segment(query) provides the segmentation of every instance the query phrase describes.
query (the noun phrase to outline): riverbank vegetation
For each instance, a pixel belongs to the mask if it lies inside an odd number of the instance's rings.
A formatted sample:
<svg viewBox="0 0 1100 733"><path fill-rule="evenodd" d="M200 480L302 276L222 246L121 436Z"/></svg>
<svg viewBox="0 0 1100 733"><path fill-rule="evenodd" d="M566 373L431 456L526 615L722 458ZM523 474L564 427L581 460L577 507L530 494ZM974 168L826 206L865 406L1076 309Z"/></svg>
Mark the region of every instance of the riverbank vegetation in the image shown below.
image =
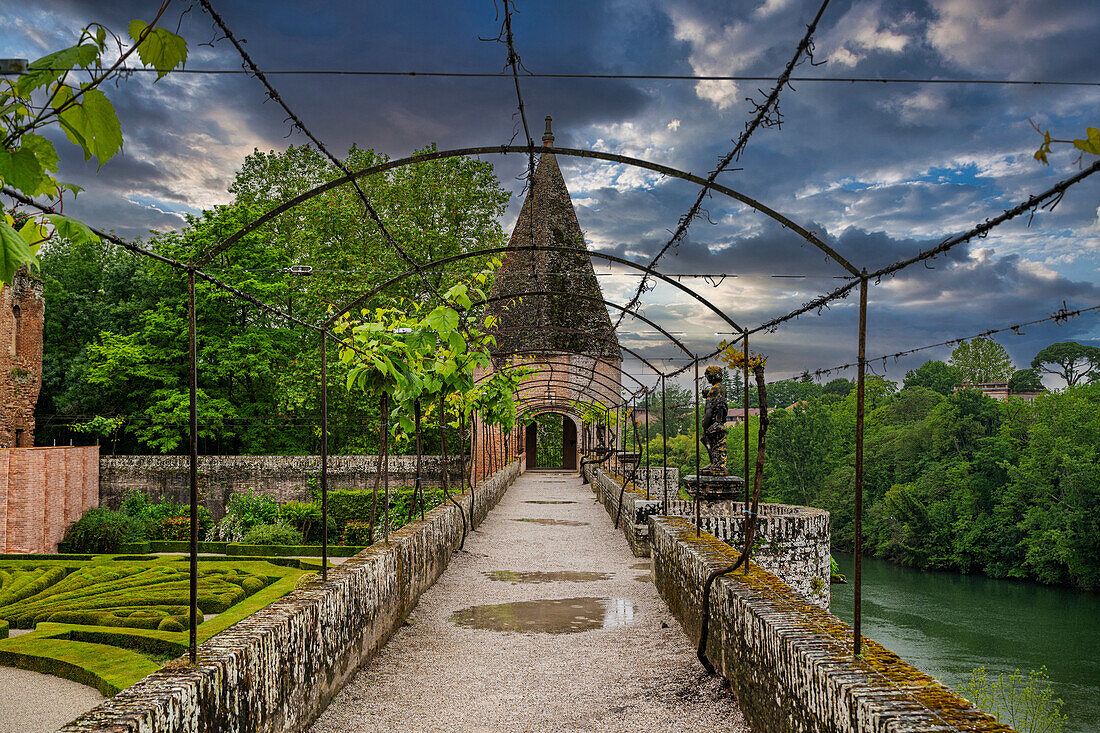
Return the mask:
<svg viewBox="0 0 1100 733"><path fill-rule="evenodd" d="M914 567L983 572L998 578L1023 578L1095 589L1100 581L1100 383L1082 384L1043 394L1030 401L1012 398L1000 403L973 389L937 391L911 382L899 390L895 384L874 375L867 380L866 401L864 548L874 555ZM772 413L764 478L765 501L816 506L831 511L834 546L849 550L853 545L853 516L855 393L850 383L818 385L808 381L781 382L800 394L798 401ZM669 463L688 473L695 473L695 435L686 431L668 439ZM744 465L744 426L729 427L729 471L740 476ZM660 463L664 447L659 436L650 442L650 463ZM756 418L749 418L750 463L755 461Z"/></svg>

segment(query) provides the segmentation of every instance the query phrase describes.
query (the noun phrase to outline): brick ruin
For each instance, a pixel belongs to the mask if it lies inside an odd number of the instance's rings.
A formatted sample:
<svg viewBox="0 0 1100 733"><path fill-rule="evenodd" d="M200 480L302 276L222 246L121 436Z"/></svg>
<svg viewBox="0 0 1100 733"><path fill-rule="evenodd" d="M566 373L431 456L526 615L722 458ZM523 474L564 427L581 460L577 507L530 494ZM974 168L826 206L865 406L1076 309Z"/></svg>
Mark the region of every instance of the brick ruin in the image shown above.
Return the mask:
<svg viewBox="0 0 1100 733"><path fill-rule="evenodd" d="M577 468L586 437L576 412L575 402L599 403L611 409L621 401L621 353L565 181L554 154L543 150L490 294L488 312L498 320L494 331L497 343L492 352L494 369L500 369L510 362L530 364L541 371L527 378L520 387L519 406L529 414L556 413L565 416L563 455L565 468ZM473 449L475 480L488 474L521 452L534 453L534 431L519 427L505 439L498 431L487 432L478 426ZM547 116L543 145L552 146L554 139ZM560 247L564 250L525 251L520 248L532 246ZM480 380L492 372L484 370L474 376Z"/></svg>
<svg viewBox="0 0 1100 733"><path fill-rule="evenodd" d="M4 285L0 293L0 448L33 447L35 426L34 411L41 385L44 306L42 281L19 270L11 285Z"/></svg>

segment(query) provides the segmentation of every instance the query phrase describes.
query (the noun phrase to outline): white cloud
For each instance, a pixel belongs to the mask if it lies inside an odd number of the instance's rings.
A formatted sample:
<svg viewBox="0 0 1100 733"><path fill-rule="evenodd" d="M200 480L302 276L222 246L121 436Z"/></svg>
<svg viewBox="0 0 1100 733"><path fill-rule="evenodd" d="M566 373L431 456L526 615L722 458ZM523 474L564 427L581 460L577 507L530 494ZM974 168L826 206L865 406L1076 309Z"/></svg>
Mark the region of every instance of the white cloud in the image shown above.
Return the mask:
<svg viewBox="0 0 1100 733"><path fill-rule="evenodd" d="M879 1L858 3L852 7L837 21L832 30L823 35L819 44L820 49L833 49L827 57L830 62L852 68L872 51L899 53L905 50L912 40L909 34L915 22L909 15L897 20L892 19L883 10Z"/></svg>
<svg viewBox="0 0 1100 733"><path fill-rule="evenodd" d="M1032 61L1029 52L1036 41L1043 41L1089 23L1088 15L1076 12L1067 4L1062 5L1042 0L932 0L931 4L938 18L928 26L927 38L934 48L955 63L969 67L1018 73L1025 72Z"/></svg>

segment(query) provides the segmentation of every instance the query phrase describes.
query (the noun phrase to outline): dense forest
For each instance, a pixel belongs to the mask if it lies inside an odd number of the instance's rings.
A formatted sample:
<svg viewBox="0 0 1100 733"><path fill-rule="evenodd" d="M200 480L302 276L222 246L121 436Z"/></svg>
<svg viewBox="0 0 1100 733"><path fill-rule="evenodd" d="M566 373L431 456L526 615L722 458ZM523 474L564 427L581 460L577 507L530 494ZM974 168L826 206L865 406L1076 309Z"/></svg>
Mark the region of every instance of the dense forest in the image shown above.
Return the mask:
<svg viewBox="0 0 1100 733"><path fill-rule="evenodd" d="M36 413L38 444L100 442L105 451L124 453L172 453L184 451L188 408L187 371L186 282L180 274L149 258L136 256L107 243L50 242L41 253L46 303L42 389ZM316 334L275 319L257 307L200 280L197 301L201 453L301 454L316 451L319 439L319 344ZM205 268L219 279L310 322L318 322L327 312L408 268L364 215L353 190L344 185L305 202L245 236ZM499 219L509 198L489 164L464 157L405 167L361 180L361 185L409 255L422 262L505 242ZM182 231L151 235L142 246L183 261L218 242L275 205L333 177L334 169L313 148L292 146L283 153L255 153L247 158L229 189L233 202L189 217ZM340 386L344 377L337 362L330 367L330 439L333 452L376 452L379 405ZM439 290L488 265L484 257L461 261L426 275ZM389 286L370 306L391 306L402 298L417 299L426 286L416 277ZM384 160L372 151L352 148L345 162L354 169ZM438 450L438 432L426 425L427 450ZM407 443L397 444L399 453L411 449Z"/></svg>
<svg viewBox="0 0 1100 733"><path fill-rule="evenodd" d="M955 365L932 361L909 373L902 387L879 377L868 378L866 395L864 548L877 556L917 567L984 572L994 577L1023 578L1088 587L1100 586L1100 384L1066 375L1065 365L1039 359L1053 346L1038 355L1035 368L1057 373L1067 381L1066 389L1044 393L1031 401L1012 398L1000 403L974 389L953 389L962 379ZM837 379L822 386L807 379L769 384L769 403L789 407L770 412L764 479L765 501L817 506L831 511L834 545L850 550L853 542L855 395L851 381ZM679 388L669 395L670 415L669 462L692 474L695 469L695 444L690 392ZM732 426L728 438L730 474L743 474L743 426ZM658 464L664 451L659 419L651 426L650 461ZM750 420L750 460L755 463L757 419ZM1021 386L1035 387L1035 378L1008 370ZM1087 346L1073 353L1096 357Z"/></svg>

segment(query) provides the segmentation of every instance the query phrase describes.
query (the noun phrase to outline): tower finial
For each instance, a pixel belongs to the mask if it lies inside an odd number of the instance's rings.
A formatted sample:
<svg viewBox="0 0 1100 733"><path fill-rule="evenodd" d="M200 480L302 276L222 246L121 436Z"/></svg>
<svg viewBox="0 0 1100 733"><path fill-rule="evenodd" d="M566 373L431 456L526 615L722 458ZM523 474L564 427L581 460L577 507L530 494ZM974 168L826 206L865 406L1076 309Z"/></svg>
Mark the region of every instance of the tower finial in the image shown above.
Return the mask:
<svg viewBox="0 0 1100 733"><path fill-rule="evenodd" d="M542 139L544 146L548 147L553 145L554 139L551 128L552 117L547 115L545 119L545 131Z"/></svg>

